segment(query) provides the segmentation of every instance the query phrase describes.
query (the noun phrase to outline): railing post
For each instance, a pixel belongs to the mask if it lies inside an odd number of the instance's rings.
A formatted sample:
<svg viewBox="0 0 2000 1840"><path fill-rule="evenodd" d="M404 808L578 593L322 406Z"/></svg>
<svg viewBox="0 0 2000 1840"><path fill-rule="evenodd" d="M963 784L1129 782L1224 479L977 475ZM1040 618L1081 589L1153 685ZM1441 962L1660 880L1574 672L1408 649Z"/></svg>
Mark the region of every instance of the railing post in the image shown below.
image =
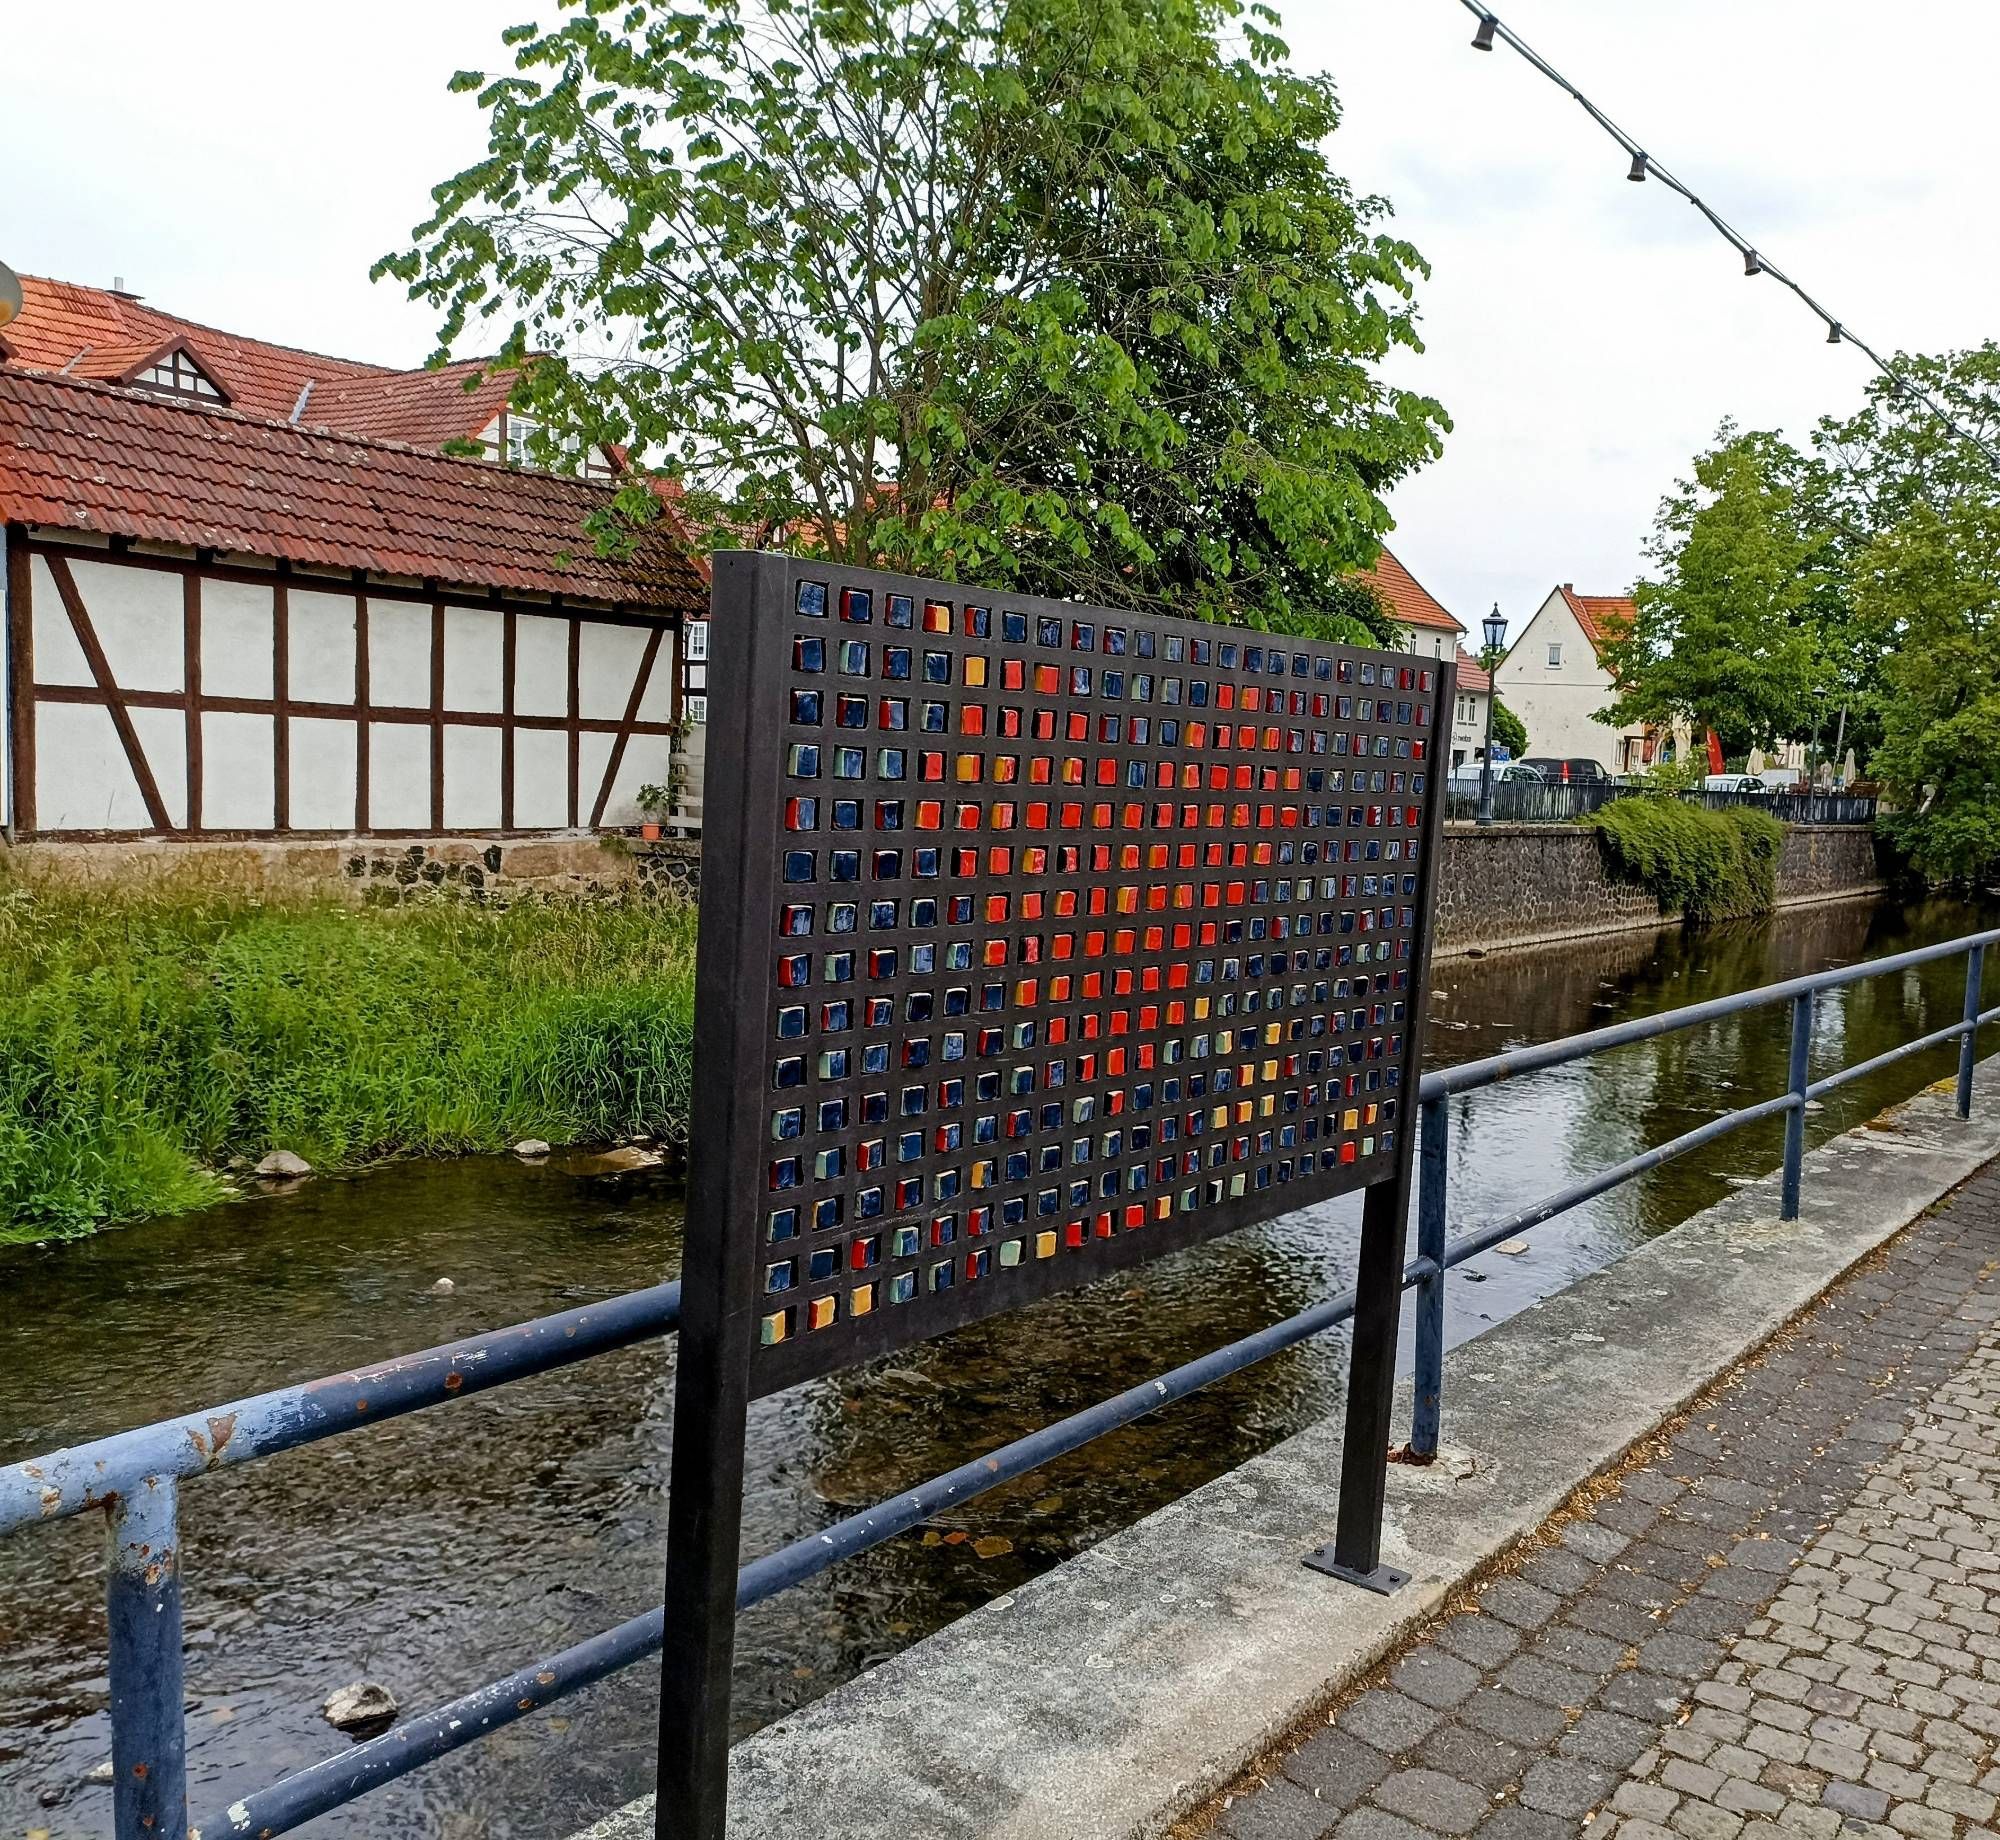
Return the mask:
<svg viewBox="0 0 2000 1840"><path fill-rule="evenodd" d="M1447 1098L1427 1100L1421 1108L1419 1162L1418 1254L1437 1263L1438 1271L1418 1285L1414 1311L1414 1402L1409 1455L1419 1462L1434 1460L1440 1438L1445 1289L1444 1258L1447 1223L1449 1118Z"/></svg>
<svg viewBox="0 0 2000 1840"><path fill-rule="evenodd" d="M1795 1104L1786 1115L1781 1216L1786 1222L1799 1218L1805 1134L1807 1090L1810 1083L1809 1062L1815 1007L1815 993L1809 989L1793 1000L1789 1071L1789 1088Z"/></svg>
<svg viewBox="0 0 2000 1840"><path fill-rule="evenodd" d="M1984 946L1975 944L1968 951L1963 1017L1966 1032L1961 1036L1957 1088L1957 1114L1960 1119L1970 1119L1977 1044L1978 1020L1982 1009Z"/></svg>
<svg viewBox="0 0 2000 1840"><path fill-rule="evenodd" d="M147 1478L113 1500L108 1513L107 1602L115 1840L181 1840L187 1831L181 1587L178 1572L177 1484L172 1477Z"/></svg>

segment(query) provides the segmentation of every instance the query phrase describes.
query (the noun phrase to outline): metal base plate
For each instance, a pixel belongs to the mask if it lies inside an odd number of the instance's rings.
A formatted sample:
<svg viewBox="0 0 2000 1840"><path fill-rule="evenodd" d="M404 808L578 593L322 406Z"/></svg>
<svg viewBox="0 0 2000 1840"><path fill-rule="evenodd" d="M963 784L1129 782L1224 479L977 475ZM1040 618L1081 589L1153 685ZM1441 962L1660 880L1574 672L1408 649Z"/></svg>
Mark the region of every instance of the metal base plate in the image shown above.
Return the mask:
<svg viewBox="0 0 2000 1840"><path fill-rule="evenodd" d="M1333 1548L1330 1544L1305 1555L1303 1563L1309 1568L1379 1595L1392 1595L1410 1582L1410 1573L1380 1563L1372 1572L1362 1572L1335 1561Z"/></svg>

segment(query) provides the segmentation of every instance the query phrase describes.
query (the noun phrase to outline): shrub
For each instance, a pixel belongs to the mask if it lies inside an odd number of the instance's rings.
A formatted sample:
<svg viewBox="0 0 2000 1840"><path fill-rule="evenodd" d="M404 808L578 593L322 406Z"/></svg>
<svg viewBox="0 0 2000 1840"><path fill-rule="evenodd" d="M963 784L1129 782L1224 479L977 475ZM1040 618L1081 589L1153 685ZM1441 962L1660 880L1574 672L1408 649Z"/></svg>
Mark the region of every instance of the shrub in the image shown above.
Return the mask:
<svg viewBox="0 0 2000 1840"><path fill-rule="evenodd" d="M651 903L533 903L498 909L459 903L353 910L330 903L202 894L0 889L0 1239L57 1236L198 1205L227 1192L215 1170L229 1159L283 1146L328 1169L398 1155L495 1150L526 1134L563 1143L643 1133L684 1142L691 1066L694 920L689 910Z"/></svg>
<svg viewBox="0 0 2000 1840"><path fill-rule="evenodd" d="M1767 814L1740 806L1717 810L1675 797L1635 797L1615 800L1581 821L1597 834L1613 873L1655 894L1663 913L1679 913L1696 924L1768 912L1775 904L1776 866L1783 839L1783 827Z"/></svg>

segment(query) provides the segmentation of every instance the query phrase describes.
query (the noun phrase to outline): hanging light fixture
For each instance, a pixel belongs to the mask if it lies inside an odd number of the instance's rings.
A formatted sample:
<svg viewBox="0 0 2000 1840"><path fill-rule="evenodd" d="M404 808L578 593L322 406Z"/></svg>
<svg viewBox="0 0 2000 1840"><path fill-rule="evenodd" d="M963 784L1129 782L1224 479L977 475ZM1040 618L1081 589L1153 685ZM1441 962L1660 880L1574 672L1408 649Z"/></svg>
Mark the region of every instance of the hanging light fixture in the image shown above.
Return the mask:
<svg viewBox="0 0 2000 1840"><path fill-rule="evenodd" d="M0 328L5 326L19 316L24 306L22 285L17 274L4 263L0 263Z"/></svg>
<svg viewBox="0 0 2000 1840"><path fill-rule="evenodd" d="M1827 341L1828 345L1838 345L1842 343L1842 329L1838 323L1829 320Z"/></svg>
<svg viewBox="0 0 2000 1840"><path fill-rule="evenodd" d="M1645 182L1648 176L1648 155L1643 151L1635 151L1631 168L1627 176L1629 181L1636 183Z"/></svg>
<svg viewBox="0 0 2000 1840"><path fill-rule="evenodd" d="M1745 265L1744 272L1747 277L1755 277L1763 272L1763 266L1759 253L1753 249L1747 249L1745 253Z"/></svg>
<svg viewBox="0 0 2000 1840"><path fill-rule="evenodd" d="M1494 48L1495 35L1498 24L1497 17L1490 12L1482 16L1471 48L1490 53Z"/></svg>

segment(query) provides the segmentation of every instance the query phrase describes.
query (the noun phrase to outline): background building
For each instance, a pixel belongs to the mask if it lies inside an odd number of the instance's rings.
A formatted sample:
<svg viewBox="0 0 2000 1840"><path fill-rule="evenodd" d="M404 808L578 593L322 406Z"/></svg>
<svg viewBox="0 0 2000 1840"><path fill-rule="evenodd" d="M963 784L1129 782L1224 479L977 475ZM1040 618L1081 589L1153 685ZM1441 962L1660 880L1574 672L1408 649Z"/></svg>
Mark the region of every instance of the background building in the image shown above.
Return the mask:
<svg viewBox="0 0 2000 1840"><path fill-rule="evenodd" d="M1681 752L1671 739L1640 723L1615 728L1594 719L1595 713L1609 706L1615 694L1614 679L1604 657L1606 646L1633 623L1637 608L1628 596L1580 596L1570 583L1553 589L1496 668L1494 678L1501 700L1525 723L1531 755L1594 759L1615 775L1636 772L1667 755Z"/></svg>

